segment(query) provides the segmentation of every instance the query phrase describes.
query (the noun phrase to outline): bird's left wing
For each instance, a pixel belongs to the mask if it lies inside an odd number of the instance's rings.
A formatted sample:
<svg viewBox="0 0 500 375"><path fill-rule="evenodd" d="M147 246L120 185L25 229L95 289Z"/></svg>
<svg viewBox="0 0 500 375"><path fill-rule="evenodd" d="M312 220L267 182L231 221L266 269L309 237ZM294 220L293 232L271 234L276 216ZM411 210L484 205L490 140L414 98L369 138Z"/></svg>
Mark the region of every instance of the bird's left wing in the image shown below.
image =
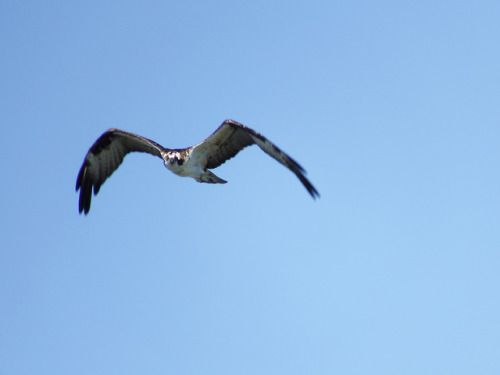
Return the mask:
<svg viewBox="0 0 500 375"><path fill-rule="evenodd" d="M313 198L319 197L319 193L305 176L305 170L294 160L261 134L233 120L225 120L221 126L209 137L204 141L197 145L192 147L192 157L199 158L200 162L205 163L205 168L209 169L218 167L226 161L233 157L244 148L253 144L257 144L264 152L288 168L296 175L306 188Z"/></svg>

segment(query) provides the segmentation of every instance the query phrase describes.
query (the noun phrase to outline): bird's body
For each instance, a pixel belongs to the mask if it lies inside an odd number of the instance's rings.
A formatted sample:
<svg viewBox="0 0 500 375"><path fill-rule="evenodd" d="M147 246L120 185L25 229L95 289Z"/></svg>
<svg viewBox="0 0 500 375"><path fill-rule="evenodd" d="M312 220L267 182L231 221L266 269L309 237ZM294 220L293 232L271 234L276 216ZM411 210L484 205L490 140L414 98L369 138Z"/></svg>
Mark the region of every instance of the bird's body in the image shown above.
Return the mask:
<svg viewBox="0 0 500 375"><path fill-rule="evenodd" d="M147 138L117 129L109 129L95 142L88 152L81 168L77 179L76 190L80 190L79 211L87 214L90 208L92 192L96 195L104 182L118 167L122 162L126 154L133 152L146 152L163 159L165 167L177 175L185 177L193 177L197 182L212 183L225 183L228 182L218 177L209 170L217 167L237 154L240 150L252 144L257 144L262 150L288 168L299 178L314 199L320 195L304 175L305 172L302 167L263 136L251 129L232 120L226 120L211 136L202 142L192 147L183 149L168 149Z"/></svg>

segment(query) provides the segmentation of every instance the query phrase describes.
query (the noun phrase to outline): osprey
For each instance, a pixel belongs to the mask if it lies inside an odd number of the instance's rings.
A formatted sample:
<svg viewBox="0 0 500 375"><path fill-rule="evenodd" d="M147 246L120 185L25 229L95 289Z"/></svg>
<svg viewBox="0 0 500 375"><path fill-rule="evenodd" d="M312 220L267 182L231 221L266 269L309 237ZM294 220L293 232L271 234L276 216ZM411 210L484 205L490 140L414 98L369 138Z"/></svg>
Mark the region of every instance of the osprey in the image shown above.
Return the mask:
<svg viewBox="0 0 500 375"><path fill-rule="evenodd" d="M92 188L95 196L107 178L119 167L126 155L131 152L145 152L163 159L165 167L179 176L192 177L198 182L213 183L225 183L228 182L218 177L209 170L219 166L249 145L256 144L266 153L292 171L299 179L313 198L319 197L319 193L304 175L305 171L301 166L262 135L255 131L233 120L226 120L212 135L202 142L192 147L181 149L168 149L147 138L118 129L110 129L100 136L88 152L77 177L76 192L80 189L79 212L87 214L90 209Z"/></svg>

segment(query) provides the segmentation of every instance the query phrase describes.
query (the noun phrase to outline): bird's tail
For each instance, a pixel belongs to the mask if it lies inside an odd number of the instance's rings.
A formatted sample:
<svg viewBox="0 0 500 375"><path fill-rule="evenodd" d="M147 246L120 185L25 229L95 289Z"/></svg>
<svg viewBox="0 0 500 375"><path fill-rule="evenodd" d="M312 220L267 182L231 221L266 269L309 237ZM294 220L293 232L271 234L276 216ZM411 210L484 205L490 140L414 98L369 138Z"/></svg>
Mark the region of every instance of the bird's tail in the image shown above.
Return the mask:
<svg viewBox="0 0 500 375"><path fill-rule="evenodd" d="M196 180L199 182L210 183L227 183L227 181L222 179L218 177L210 171L208 170L206 170L204 174L199 177L200 178Z"/></svg>

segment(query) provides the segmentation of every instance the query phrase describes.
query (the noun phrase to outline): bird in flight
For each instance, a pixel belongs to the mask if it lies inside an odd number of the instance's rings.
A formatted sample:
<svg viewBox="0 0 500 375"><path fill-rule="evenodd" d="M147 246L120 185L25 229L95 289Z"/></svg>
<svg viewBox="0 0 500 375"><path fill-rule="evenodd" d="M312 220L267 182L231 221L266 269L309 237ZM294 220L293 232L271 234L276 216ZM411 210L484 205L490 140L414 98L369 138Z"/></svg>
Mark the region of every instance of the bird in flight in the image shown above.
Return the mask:
<svg viewBox="0 0 500 375"><path fill-rule="evenodd" d="M168 149L147 138L118 129L110 129L100 136L88 151L77 178L76 191L80 190L79 207L79 212L87 214L90 210L92 190L96 196L101 186L121 164L128 153L133 152L145 152L163 159L165 167L179 176L194 178L197 182L212 183L227 183L209 170L219 166L249 145L256 144L266 153L292 171L302 183L313 198L319 197L319 193L305 176L305 171L300 165L262 135L255 131L233 120L225 120L219 128L210 136L202 142L192 147L181 149Z"/></svg>

